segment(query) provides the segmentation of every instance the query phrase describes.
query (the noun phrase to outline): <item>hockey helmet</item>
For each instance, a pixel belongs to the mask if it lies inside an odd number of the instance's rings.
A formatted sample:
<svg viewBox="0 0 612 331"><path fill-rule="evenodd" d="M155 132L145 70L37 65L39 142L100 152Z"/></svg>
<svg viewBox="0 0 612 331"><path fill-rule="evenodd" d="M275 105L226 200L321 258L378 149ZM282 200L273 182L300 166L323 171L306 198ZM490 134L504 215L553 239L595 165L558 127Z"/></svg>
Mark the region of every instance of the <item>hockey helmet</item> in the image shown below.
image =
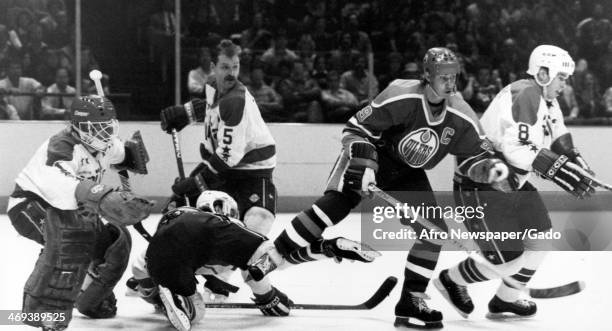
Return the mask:
<svg viewBox="0 0 612 331"><path fill-rule="evenodd" d="M230 217L235 218L239 218L239 213L237 204L235 200L225 192L212 190L207 190L202 192L198 198L196 203L196 207L201 210L224 215Z"/></svg>
<svg viewBox="0 0 612 331"><path fill-rule="evenodd" d="M457 57L450 49L442 47L435 47L429 49L426 53L423 60L424 77L426 81L431 81L431 78L441 75L457 75L460 71L460 65Z"/></svg>
<svg viewBox="0 0 612 331"><path fill-rule="evenodd" d="M575 68L575 64L568 52L556 46L550 45L539 45L532 52L529 59L529 64L527 72L530 75L536 77L536 82L543 87L549 85L556 76L560 73L568 75L568 76L573 74ZM538 71L543 67L547 67L550 79L546 82L540 82L537 78Z"/></svg>
<svg viewBox="0 0 612 331"><path fill-rule="evenodd" d="M98 151L105 151L111 142L111 139L117 135L118 125L115 108L109 99L95 95L80 97L73 102L70 109L70 121L73 129L83 143Z"/></svg>

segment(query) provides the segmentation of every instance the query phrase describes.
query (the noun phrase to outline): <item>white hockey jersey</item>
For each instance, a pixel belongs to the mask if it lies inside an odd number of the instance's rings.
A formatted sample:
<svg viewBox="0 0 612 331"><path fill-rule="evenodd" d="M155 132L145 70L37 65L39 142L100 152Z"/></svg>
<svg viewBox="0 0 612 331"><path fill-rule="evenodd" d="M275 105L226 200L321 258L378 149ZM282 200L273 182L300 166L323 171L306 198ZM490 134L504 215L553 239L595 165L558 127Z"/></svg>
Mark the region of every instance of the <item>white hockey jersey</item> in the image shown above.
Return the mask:
<svg viewBox="0 0 612 331"><path fill-rule="evenodd" d="M265 170L270 172L276 166L276 157L275 142L261 115L255 100L243 84L237 82L235 86L219 98L214 87L206 84L206 111L204 119L205 137L203 144L207 153L211 155L207 160L213 168L221 173L231 170Z"/></svg>
<svg viewBox="0 0 612 331"><path fill-rule="evenodd" d="M551 144L554 140L568 132L564 124L564 119L557 100L547 101L542 97L542 88L532 79L523 79L510 84L500 91L491 103L480 120L487 137L492 141L495 150L502 153L508 164L512 166L517 173L520 187L529 179L529 173L533 171L532 164L540 149L550 149Z"/></svg>
<svg viewBox="0 0 612 331"><path fill-rule="evenodd" d="M63 210L77 210L75 191L79 182L85 178L99 183L106 170L113 164L121 163L125 159L124 143L117 138L113 139L113 143L104 153L99 152L92 155L80 141L71 134L70 129L66 129L45 141L37 150L26 166L17 176L16 182L22 190L36 194L54 207ZM12 198L13 202L9 202L9 209L17 202Z"/></svg>

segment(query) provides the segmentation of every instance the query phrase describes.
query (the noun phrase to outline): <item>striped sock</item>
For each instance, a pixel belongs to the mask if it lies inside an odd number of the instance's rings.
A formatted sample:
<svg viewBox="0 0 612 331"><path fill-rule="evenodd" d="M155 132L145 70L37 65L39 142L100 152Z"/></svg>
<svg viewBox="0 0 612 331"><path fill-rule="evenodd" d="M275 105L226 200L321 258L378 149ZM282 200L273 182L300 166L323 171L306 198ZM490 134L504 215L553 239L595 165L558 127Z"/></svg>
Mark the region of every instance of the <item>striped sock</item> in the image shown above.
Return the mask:
<svg viewBox="0 0 612 331"><path fill-rule="evenodd" d="M486 281L496 277L492 275L485 269L480 266L476 261L471 258L468 258L463 261L455 266L449 269L449 276L452 281L460 285L467 285L473 283Z"/></svg>

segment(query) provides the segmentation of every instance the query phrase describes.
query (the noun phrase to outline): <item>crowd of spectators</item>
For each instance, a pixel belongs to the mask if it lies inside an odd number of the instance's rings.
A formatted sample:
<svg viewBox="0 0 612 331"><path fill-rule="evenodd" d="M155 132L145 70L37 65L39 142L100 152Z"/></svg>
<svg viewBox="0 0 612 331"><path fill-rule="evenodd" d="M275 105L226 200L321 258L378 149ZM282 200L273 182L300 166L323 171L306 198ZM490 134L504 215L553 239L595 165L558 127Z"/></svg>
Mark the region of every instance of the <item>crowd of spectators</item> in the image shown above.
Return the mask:
<svg viewBox="0 0 612 331"><path fill-rule="evenodd" d="M270 121L341 122L396 78L417 79L421 76L421 59L427 49L434 46L446 46L458 54L462 63L462 73L457 89L477 112L483 112L497 92L507 84L524 77L530 51L539 44L552 44L567 49L577 62L576 72L560 101L567 118L612 116L612 28L609 4L603 1L575 0L517 0L508 2L489 0L435 0L426 2L414 0L383 1L359 0L340 1L332 0L257 0L253 1L212 0L208 1L188 1L186 9L185 38L189 45L211 47L222 38L232 37L249 54L242 59L241 79L250 89L258 88L262 102L272 102L272 107L265 106L264 116ZM253 87L251 76L265 77ZM371 53L374 76L367 71Z"/></svg>
<svg viewBox="0 0 612 331"><path fill-rule="evenodd" d="M64 0L0 0L0 119L24 120L37 119L63 119L76 93L74 86L75 67L74 27L69 18ZM87 78L89 71L97 68L97 63L89 48L83 47L81 54L82 77L86 78L82 83L82 93L95 93L95 88Z"/></svg>

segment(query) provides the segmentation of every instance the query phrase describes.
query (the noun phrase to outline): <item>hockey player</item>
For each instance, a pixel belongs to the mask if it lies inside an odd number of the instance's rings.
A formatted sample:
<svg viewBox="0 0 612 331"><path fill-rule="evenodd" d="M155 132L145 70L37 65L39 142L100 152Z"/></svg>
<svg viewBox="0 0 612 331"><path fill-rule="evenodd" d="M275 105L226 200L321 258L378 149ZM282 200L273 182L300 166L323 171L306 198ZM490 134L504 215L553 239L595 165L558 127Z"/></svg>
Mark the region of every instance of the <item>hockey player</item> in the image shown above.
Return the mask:
<svg viewBox="0 0 612 331"><path fill-rule="evenodd" d="M170 134L174 129L179 131L189 124L198 121L204 121L204 143L199 147L203 161L186 179L178 180L172 187L176 201L181 201L183 196L188 196L193 206L201 191L208 189L225 191L237 201L241 218L246 224L253 223L263 227L255 230L265 235L271 227L276 209L276 189L272 180L272 173L276 163L276 153L275 142L261 115L255 100L243 84L238 80L240 48L229 40L223 40L213 50L211 67L216 80L205 88L206 99L195 99L180 106L173 106L163 109L160 115L162 129Z"/></svg>
<svg viewBox="0 0 612 331"><path fill-rule="evenodd" d="M495 231L522 232L526 229L536 229L539 233L552 229L549 213L535 187L528 181L532 172L552 181L578 198L585 198L594 192L591 181L585 177L591 171L573 144L571 136L564 124L562 114L556 99L565 86L567 80L574 70L574 61L566 51L556 46L540 45L531 52L527 73L532 77L512 83L499 92L481 118L481 123L497 154L504 158L511 167L513 175L508 178L515 192L511 194L501 193L489 185L474 182L468 178L459 175L455 176L455 198L461 205L486 206L484 220L466 220L466 227L471 231ZM486 258L496 265L502 276L510 276L525 285L532 277L551 244L547 241L527 238L523 240L505 240L477 241ZM473 310L474 305L467 291L467 284L489 280L498 276L476 261L469 258L453 267L442 271L434 283L451 304L466 318ZM519 299L521 290L503 281L496 294L489 303L489 318L533 316L537 310L536 303Z"/></svg>
<svg viewBox="0 0 612 331"><path fill-rule="evenodd" d="M71 320L73 305L84 315L94 318L108 318L116 315L116 301L112 291L127 266L131 245L131 239L126 227L142 220L149 215L152 203L127 191L117 190L99 183L109 166L140 172L145 169L145 160L140 158L142 141L128 141L124 144L117 136L117 122L114 107L108 99L95 96L89 96L76 99L70 108L70 126L50 138L41 145L27 165L16 178L16 185L8 204L8 216L18 233L44 246L33 271L24 287L23 312L28 314L58 313L59 319L25 319L23 323L49 330L64 330ZM104 217L109 223L103 224L99 216Z"/></svg>
<svg viewBox="0 0 612 331"><path fill-rule="evenodd" d="M436 206L436 201L424 170L434 168L448 153L467 158L455 169L458 173L474 176L477 168L486 169L486 174L479 173L480 180L487 181L489 172L495 176L506 167L500 161L491 159L490 147L486 141L473 111L455 91L459 64L454 53L445 48L431 48L424 56L424 80L395 80L367 106L350 119L343 130L342 149L330 176L325 194L308 209L298 214L276 240L275 245L283 255L321 239L323 230L343 220L362 198L361 193L368 192L368 184L377 183L383 189L393 191L420 191L417 201L404 201L415 205ZM405 279L400 299L395 308L395 326L415 326L409 319L416 319L429 328L442 327L442 313L427 307L424 293L435 268L441 246L427 241L416 242L408 254L405 270ZM439 227L447 228L441 220L432 219ZM415 223L416 231L420 232L422 227Z"/></svg>
<svg viewBox="0 0 612 331"><path fill-rule="evenodd" d="M207 211L188 207L180 207L164 214L146 252L146 269L142 270L150 275L155 284L160 285L158 294L148 290L148 297L159 303L158 295L162 302L169 320L179 330L187 330L203 316L205 306L202 296L196 290L196 275L206 269L217 269L224 266L246 269L248 265L265 254L271 257L271 261L277 265L283 265L287 258L291 264L297 264L293 257L281 255L271 242L267 238L245 226L240 221L221 214L214 214L209 211L213 209L231 213L233 208L217 207L205 195L198 205ZM266 277L259 281L247 281L253 291L254 301L265 316L285 316L289 314L292 302L284 293L272 286ZM345 238L336 238L331 240L319 240L308 248L315 260L337 256L336 247L351 247L360 245ZM342 254L365 260L372 260L375 253L359 251L352 255L347 252ZM212 196L224 196L217 192ZM147 293L141 288L137 289L142 293Z"/></svg>

